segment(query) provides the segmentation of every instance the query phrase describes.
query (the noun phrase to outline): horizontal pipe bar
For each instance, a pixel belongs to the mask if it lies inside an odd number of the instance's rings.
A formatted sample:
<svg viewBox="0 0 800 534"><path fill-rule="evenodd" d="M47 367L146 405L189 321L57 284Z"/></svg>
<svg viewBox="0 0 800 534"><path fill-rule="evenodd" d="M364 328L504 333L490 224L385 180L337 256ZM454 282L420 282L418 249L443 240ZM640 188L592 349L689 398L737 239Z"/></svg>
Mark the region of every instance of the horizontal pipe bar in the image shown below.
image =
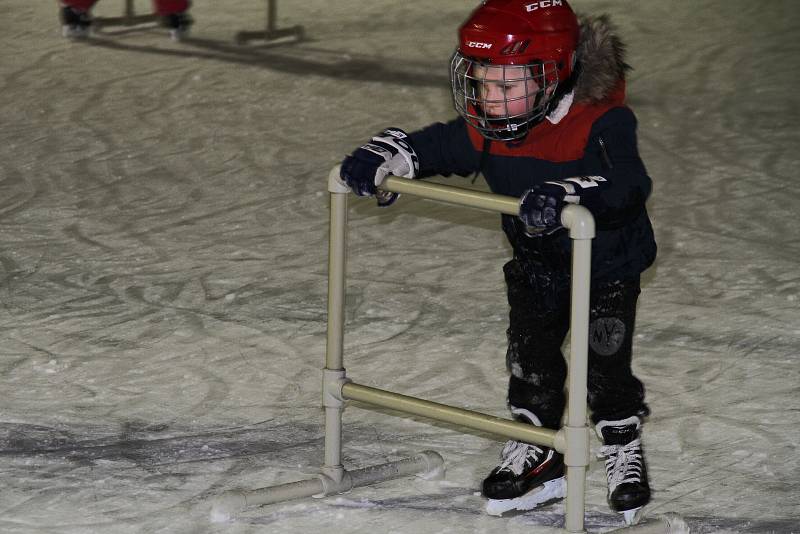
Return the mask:
<svg viewBox="0 0 800 534"><path fill-rule="evenodd" d="M514 197L445 185L419 180L411 180L392 176L388 176L381 185L379 189L399 193L405 193L432 200L441 201L464 206L472 207L512 215L519 215L520 199Z"/></svg>
<svg viewBox="0 0 800 534"><path fill-rule="evenodd" d="M557 431L450 406L349 382L342 385L342 397L435 420L454 424L459 426L482 431L525 442L555 448L561 452L556 446L556 437Z"/></svg>
<svg viewBox="0 0 800 534"><path fill-rule="evenodd" d="M444 470L444 460L436 451L422 451L412 457L346 472L340 481L333 480L323 475L310 479L251 490L233 491L224 492L212 501L210 514L213 522L224 522L248 507L259 506L319 495L323 496L346 492L354 488L411 475L418 474L427 479L442 478Z"/></svg>
<svg viewBox="0 0 800 534"><path fill-rule="evenodd" d="M322 493L324 489L322 478L314 478L252 490L232 490L223 493L214 498L211 502L210 518L212 522L226 522L248 507L268 504L309 497Z"/></svg>
<svg viewBox="0 0 800 534"><path fill-rule="evenodd" d="M419 453L411 457L387 463L349 471L353 487L360 487L411 475L419 475L428 480L435 480L444 478L444 461L440 454L434 451L428 450Z"/></svg>

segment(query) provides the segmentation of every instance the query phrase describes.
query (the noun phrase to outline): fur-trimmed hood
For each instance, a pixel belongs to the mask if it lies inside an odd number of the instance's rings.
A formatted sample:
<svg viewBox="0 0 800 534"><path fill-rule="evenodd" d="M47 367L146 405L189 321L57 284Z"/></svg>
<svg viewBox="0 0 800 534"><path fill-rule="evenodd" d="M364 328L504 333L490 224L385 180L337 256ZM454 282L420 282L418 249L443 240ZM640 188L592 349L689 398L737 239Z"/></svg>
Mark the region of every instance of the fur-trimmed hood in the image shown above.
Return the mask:
<svg viewBox="0 0 800 534"><path fill-rule="evenodd" d="M631 68L624 61L625 47L618 35L615 26L611 23L608 15L590 16L579 14L580 35L577 50L577 59L580 70L574 85L574 102L579 103L597 103L607 98L616 89L625 78L625 72Z"/></svg>

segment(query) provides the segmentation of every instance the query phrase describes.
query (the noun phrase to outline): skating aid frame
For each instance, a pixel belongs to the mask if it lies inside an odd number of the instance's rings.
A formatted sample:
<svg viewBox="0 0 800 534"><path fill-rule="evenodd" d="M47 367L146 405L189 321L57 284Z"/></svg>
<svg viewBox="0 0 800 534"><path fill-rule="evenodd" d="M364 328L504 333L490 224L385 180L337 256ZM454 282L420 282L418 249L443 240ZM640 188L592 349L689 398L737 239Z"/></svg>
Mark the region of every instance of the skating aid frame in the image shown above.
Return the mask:
<svg viewBox="0 0 800 534"><path fill-rule="evenodd" d="M266 0L266 25L264 31L242 31L237 33L235 39L238 44L245 44L252 41L261 41L261 44L268 44L288 38L290 38L298 41L304 39L304 26L298 25L287 28L277 28L276 22L277 16L277 0Z"/></svg>
<svg viewBox="0 0 800 534"><path fill-rule="evenodd" d="M567 484L565 530L571 533L584 532L584 503L586 472L589 462L589 433L586 402L587 392L590 270L591 260L591 241L595 235L594 219L587 209L578 205L567 205L562 212L561 221L573 242L572 267L570 349L566 426L556 431L358 384L347 378L343 362L345 302L347 205L350 189L339 179L339 165L329 174L330 210L328 312L326 360L323 376L322 404L325 410L325 444L324 463L318 478L250 491L226 492L215 501L212 513L228 515L247 506L266 504L315 495L328 495L345 492L356 486L371 484L402 476L422 473L432 476L443 473L443 460L437 452L425 451L411 458L358 470L346 471L341 462L342 411L346 400L352 400L529 443L550 447L564 454ZM382 190L512 215L519 215L519 199L455 187L389 176L381 186ZM672 531L667 520L626 528L626 532L668 533Z"/></svg>
<svg viewBox="0 0 800 534"><path fill-rule="evenodd" d="M118 17L95 17L93 22L97 30L109 26L124 26L128 27L151 22L156 22L159 18L154 14L149 14L137 15L135 9L134 0L124 0L124 12L122 16Z"/></svg>

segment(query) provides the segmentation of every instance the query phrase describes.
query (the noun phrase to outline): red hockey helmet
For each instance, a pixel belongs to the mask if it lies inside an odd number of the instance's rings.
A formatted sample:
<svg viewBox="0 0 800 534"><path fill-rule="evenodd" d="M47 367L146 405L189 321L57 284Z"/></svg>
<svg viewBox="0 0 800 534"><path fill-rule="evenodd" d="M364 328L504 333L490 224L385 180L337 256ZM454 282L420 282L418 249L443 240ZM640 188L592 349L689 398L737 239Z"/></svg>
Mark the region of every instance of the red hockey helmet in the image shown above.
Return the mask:
<svg viewBox="0 0 800 534"><path fill-rule="evenodd" d="M459 45L451 61L451 80L455 107L459 114L485 137L499 140L509 140L523 138L530 128L543 119L556 99L558 85L569 79L575 65L575 55L579 34L577 17L566 0L485 0L459 29Z"/></svg>

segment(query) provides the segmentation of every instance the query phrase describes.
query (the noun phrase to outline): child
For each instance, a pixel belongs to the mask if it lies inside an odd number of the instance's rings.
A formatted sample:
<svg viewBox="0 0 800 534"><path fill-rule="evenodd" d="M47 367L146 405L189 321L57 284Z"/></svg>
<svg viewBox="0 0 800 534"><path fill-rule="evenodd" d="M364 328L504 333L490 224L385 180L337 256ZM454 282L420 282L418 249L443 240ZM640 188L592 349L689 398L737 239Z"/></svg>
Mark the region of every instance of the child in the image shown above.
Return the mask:
<svg viewBox="0 0 800 534"><path fill-rule="evenodd" d="M445 124L437 123L410 134L396 128L387 129L344 159L340 176L357 195L376 195L380 206L390 205L398 195L376 191L387 173L408 178L482 172L493 193L521 197L519 217L502 215L502 227L512 246L514 256L504 267L510 313L506 362L509 370L508 403L515 419L553 429L559 428L565 404L564 383L567 371L561 347L569 327L570 239L560 224L560 212L566 202L585 205L596 218L597 238L593 241L588 400L606 463L609 505L631 523L651 496L640 437L641 419L649 413L642 384L631 371L632 342L641 273L655 261L656 245L645 205L652 183L638 154L635 117L625 103L623 46L605 17L583 18L580 23L566 0L485 0L460 29L459 45L451 61L452 92L459 118ZM549 448L509 440L502 452L502 461L483 482L482 491L489 500L487 511L531 509L546 501L565 496L563 456Z"/></svg>
<svg viewBox="0 0 800 534"><path fill-rule="evenodd" d="M60 17L62 25L62 32L65 37L74 38L88 37L92 20L90 12L97 0L60 0ZM190 0L153 0L155 13L162 19L163 26L169 28L172 38L178 39L187 33L192 22L188 14Z"/></svg>

